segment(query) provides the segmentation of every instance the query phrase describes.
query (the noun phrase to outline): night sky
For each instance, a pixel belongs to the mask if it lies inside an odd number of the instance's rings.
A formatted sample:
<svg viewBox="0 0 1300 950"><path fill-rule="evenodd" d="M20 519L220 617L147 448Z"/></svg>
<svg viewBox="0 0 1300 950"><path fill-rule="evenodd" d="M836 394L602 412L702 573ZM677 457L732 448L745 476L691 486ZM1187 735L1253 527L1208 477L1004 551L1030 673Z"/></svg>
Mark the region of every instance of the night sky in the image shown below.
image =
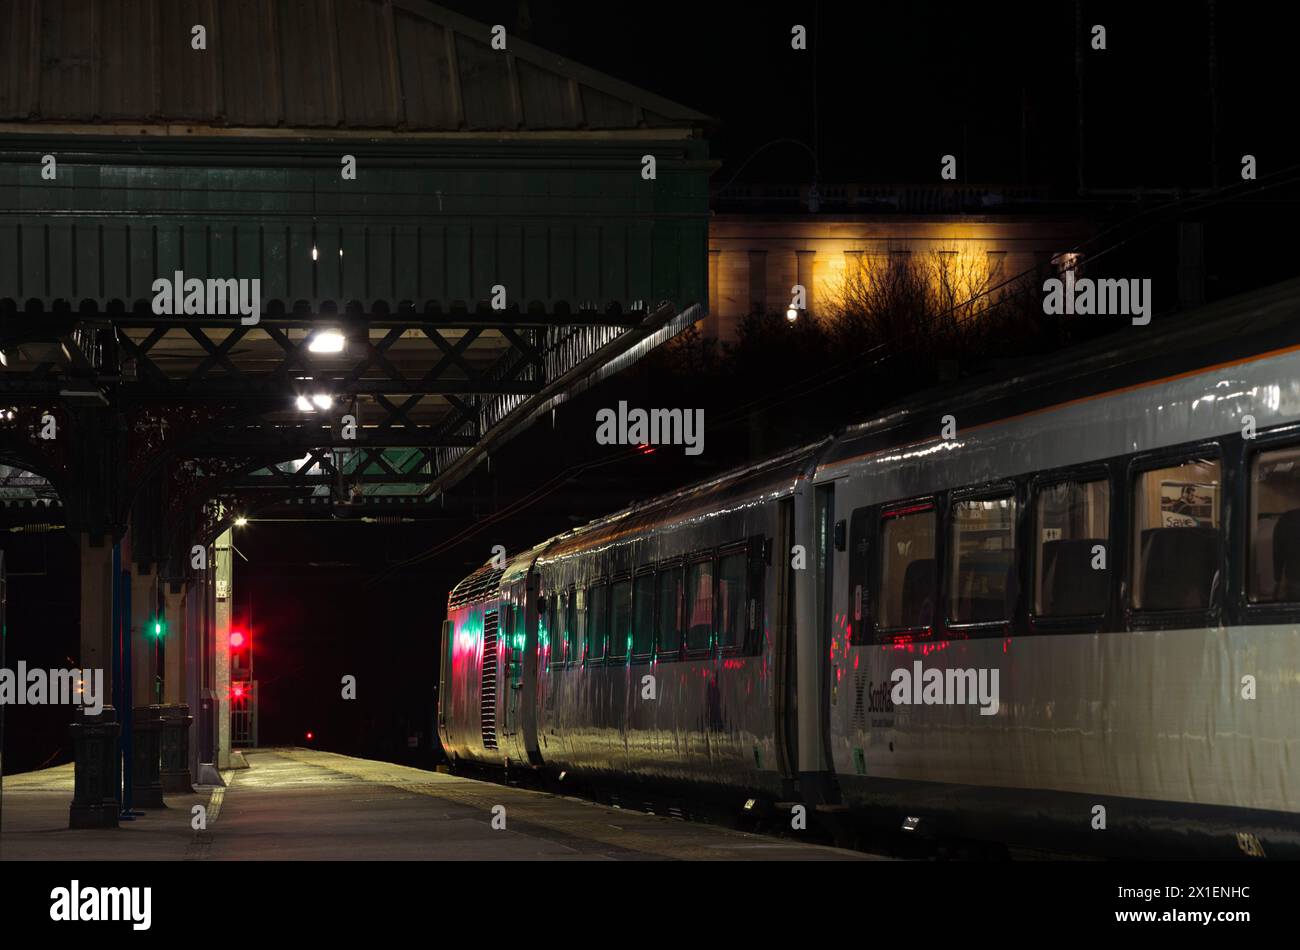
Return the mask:
<svg viewBox="0 0 1300 950"><path fill-rule="evenodd" d="M531 0L531 29L520 31L515 0L445 3L482 23L502 23L544 48L713 116L712 155L722 164L713 181L806 183L812 172L809 156L798 147L778 146L745 165L756 149L780 137L804 141L817 152L821 182L937 182L940 155L955 153L965 182L1046 184L1063 198L1078 198L1074 4L722 3L586 4ZM235 622L247 627L250 608L262 698L262 744L301 742L308 729L330 750L429 764L438 635L449 587L487 558L494 543L516 550L623 505L702 477L750 445L744 426L710 435L722 449L701 461L666 452L604 467L591 435L591 412L620 400L671 405L682 396L660 388L651 366L597 388L560 410L555 430L543 420L451 493L444 517L409 526L254 523L238 532ZM1211 131L1209 5L1195 2L1148 4L1088 2L1082 20L1107 26L1107 50L1085 52L1085 183L1091 188L1209 188L1212 146L1218 146L1220 184L1236 181L1241 153L1258 155L1261 179L1300 164L1289 130L1294 39L1274 5L1217 3L1217 140ZM62 667L77 649L77 560L73 541L60 534L10 538L10 655ZM9 771L70 759L63 710L27 711L21 740L9 735ZM555 488L510 518L491 520L499 509L566 471ZM1276 247L1275 235L1252 228L1231 238L1250 247ZM809 50L790 49L790 28L795 22L809 27ZM358 702L339 701L339 678L357 676ZM817 436L837 420L810 410L806 434ZM1267 213L1289 213L1290 191L1271 191ZM1224 286L1247 285L1259 275L1224 275ZM740 403L762 387L730 395ZM407 737L419 733L419 748L407 749Z"/></svg>
<svg viewBox="0 0 1300 950"><path fill-rule="evenodd" d="M1019 4L655 2L638 15L634 7L530 0L532 43L708 114L720 122L710 137L715 157L724 163L714 183L725 183L756 148L773 139L791 137L817 146L823 181L920 182L936 180L939 155L958 154L960 175L969 182L1033 182L1074 188L1076 172L1075 4L1057 1ZM1190 2L1083 3L1084 33L1097 23L1107 27L1107 50L1085 52L1085 130L1089 186L1197 187L1210 184L1210 4ZM1291 149L1292 132L1280 112L1285 108L1294 40L1283 8L1265 3L1219 3L1215 5L1219 141L1225 173L1233 174L1241 153ZM798 149L781 147L752 162L741 180L800 181L809 161ZM443 4L475 19L517 29L519 4L513 0L476 0ZM808 27L808 50L790 49L791 25Z"/></svg>

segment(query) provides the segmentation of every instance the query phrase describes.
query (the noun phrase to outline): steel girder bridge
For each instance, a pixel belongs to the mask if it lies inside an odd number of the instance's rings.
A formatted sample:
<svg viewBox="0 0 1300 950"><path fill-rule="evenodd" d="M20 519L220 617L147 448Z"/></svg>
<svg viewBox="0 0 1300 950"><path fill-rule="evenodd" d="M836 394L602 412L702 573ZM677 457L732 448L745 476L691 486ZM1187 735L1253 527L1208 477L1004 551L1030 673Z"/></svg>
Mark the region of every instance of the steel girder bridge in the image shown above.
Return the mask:
<svg viewBox="0 0 1300 950"><path fill-rule="evenodd" d="M216 695L200 654L211 646L216 589L213 543L234 515L418 517L514 434L585 386L618 371L702 316L707 286L707 117L511 38L494 49L491 28L419 0L347 0L307 5L281 0L213 0L203 50L192 44L191 19L166 0L139 0L120 18L115 3L27 0L7 6L10 69L0 76L0 521L13 530L63 526L80 539L82 564L81 665L113 669L122 585L135 591L127 629L149 611L175 618L187 631L164 671L142 652L113 714L77 723L78 798L71 809L74 826L116 823L112 789L88 779L103 772L117 727L153 704L205 703ZM192 279L257 287L256 314L196 305L159 313L157 281ZM211 754L211 721L200 724L184 764L162 762L163 785ZM194 568L196 545L213 555Z"/></svg>
<svg viewBox="0 0 1300 950"><path fill-rule="evenodd" d="M461 314L436 319L412 312L264 316L256 326L241 326L238 319L168 318L122 314L2 313L0 345L8 364L0 374L0 460L12 467L8 481L0 478L0 502L14 523L50 523L53 510L62 522L99 536L135 527L136 552L182 579L193 541L208 542L231 515L294 513L298 517L416 514L435 503L512 435L582 387L615 371L692 322L698 311L662 305L655 311L606 314ZM310 340L324 332L340 340L341 353L311 353Z"/></svg>

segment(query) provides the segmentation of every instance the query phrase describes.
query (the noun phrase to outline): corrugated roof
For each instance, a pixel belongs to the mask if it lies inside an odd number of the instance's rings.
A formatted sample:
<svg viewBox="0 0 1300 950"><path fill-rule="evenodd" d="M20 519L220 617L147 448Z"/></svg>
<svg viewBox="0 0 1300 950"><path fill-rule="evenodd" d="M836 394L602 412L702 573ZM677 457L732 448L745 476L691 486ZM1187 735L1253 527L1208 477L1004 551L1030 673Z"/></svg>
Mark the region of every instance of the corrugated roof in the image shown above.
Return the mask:
<svg viewBox="0 0 1300 950"><path fill-rule="evenodd" d="M494 566L489 562L458 583L449 596L448 607L452 609L492 597L498 592L501 578L505 572L504 568Z"/></svg>
<svg viewBox="0 0 1300 950"><path fill-rule="evenodd" d="M711 121L705 115L554 55L507 34L505 52L491 48L491 27L422 0L0 0L0 28L9 40L0 67L0 122L148 124L186 123L235 129L380 129L412 132L681 129ZM190 31L196 23L207 28L207 50L193 50Z"/></svg>

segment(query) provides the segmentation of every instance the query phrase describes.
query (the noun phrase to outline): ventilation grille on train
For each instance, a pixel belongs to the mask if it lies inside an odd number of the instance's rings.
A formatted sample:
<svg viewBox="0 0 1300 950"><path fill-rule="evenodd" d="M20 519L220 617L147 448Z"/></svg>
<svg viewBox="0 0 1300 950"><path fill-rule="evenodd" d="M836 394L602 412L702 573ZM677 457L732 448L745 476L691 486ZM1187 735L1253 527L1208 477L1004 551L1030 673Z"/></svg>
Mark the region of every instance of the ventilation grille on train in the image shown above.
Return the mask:
<svg viewBox="0 0 1300 950"><path fill-rule="evenodd" d="M867 718L867 704L866 700L867 684L867 673L865 668L858 671L855 675L855 697L852 718L852 726L865 731Z"/></svg>
<svg viewBox="0 0 1300 950"><path fill-rule="evenodd" d="M494 750L498 748L496 727L497 685L499 661L498 654L498 612L492 609L484 614L483 649L481 676L481 726L484 749Z"/></svg>

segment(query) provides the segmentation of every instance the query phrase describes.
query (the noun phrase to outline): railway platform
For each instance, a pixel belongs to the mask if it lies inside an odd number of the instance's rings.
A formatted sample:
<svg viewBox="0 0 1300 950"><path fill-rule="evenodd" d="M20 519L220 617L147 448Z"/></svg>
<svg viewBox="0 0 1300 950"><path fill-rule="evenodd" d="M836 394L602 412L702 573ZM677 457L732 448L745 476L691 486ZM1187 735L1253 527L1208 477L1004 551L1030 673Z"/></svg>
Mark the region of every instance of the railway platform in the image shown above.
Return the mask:
<svg viewBox="0 0 1300 950"><path fill-rule="evenodd" d="M249 768L224 774L225 788L203 788L190 795L166 796L167 809L147 811L142 817L111 830L68 830L67 811L74 779L71 765L5 778L0 860L452 860L710 860L779 861L872 860L871 855L617 808L570 797L308 749L282 748L246 752ZM206 830L191 828L195 805L206 810Z"/></svg>

